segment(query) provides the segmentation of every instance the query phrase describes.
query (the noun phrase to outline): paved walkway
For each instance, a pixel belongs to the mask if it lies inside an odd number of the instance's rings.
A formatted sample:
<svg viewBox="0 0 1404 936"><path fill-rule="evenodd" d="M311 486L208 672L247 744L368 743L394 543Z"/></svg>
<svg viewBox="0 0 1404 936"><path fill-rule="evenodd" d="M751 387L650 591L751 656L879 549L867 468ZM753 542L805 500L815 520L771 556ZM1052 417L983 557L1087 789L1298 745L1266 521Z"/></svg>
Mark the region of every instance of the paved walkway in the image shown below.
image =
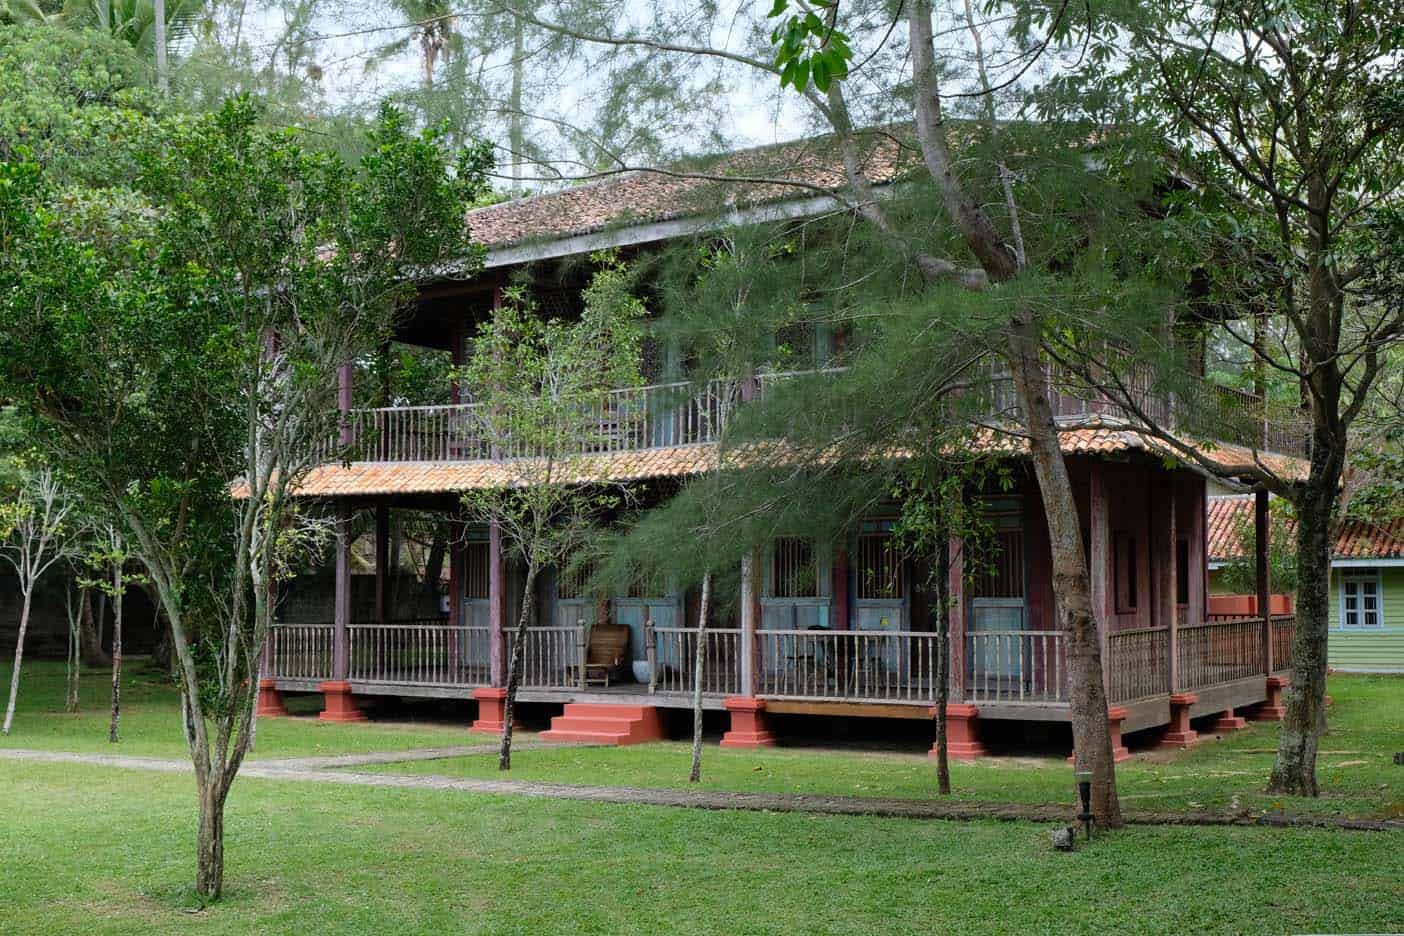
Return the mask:
<svg viewBox="0 0 1404 936"><path fill-rule="evenodd" d="M239 774L245 778L389 788L436 790L594 802L720 810L791 812L831 815L855 815L934 820L999 820L1067 823L1072 819L1073 807L1066 805L971 803L885 798L574 785L529 781L469 779L442 776L375 774L308 766L309 761L358 759L358 763L384 763L458 755L432 752L479 752L496 749L491 744L408 752L390 752L334 758L314 758L246 762ZM1299 828L1308 827L1365 831L1404 831L1404 820L1357 820L1312 816L1238 816L1218 814L1148 812L1129 809L1123 816L1128 824ZM0 759L48 763L80 764L185 774L193 769L188 761L132 756L9 749L0 749Z"/></svg>

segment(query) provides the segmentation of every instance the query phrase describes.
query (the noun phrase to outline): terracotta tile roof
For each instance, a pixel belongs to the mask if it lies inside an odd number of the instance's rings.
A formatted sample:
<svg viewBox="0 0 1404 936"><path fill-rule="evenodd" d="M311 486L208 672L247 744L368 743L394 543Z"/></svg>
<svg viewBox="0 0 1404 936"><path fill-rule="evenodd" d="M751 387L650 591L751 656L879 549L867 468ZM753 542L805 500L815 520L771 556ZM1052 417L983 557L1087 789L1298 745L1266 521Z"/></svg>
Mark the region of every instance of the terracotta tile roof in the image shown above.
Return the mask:
<svg viewBox="0 0 1404 936"><path fill-rule="evenodd" d="M321 467L310 473L297 492L301 496L321 497L448 493L505 487L519 482L522 475L506 464L487 461L463 461L459 462L354 462L347 466L331 465ZM591 456L579 466L581 480L603 477L618 481L631 481L665 477L681 477L703 472L714 462L714 448L707 445L682 446Z"/></svg>
<svg viewBox="0 0 1404 936"><path fill-rule="evenodd" d="M314 470L296 492L301 496L322 497L449 493L497 487L518 483L523 474L501 464L487 461L454 462L355 462L348 466L330 465ZM581 481L604 477L617 481L632 481L666 477L686 477L704 472L715 464L716 450L712 444L696 444L593 456L579 466ZM1139 451L1159 458L1168 455L1158 444L1131 430L1108 426L1062 430L1061 437L1064 453L1074 455L1123 455ZM979 444L988 452L1017 456L1028 452L1024 440L991 432ZM752 447L732 455L738 463L756 465L763 461L791 461L793 457L773 447ZM1278 469L1295 473L1306 470L1298 461L1284 456L1265 456L1276 460ZM1215 452L1221 459L1240 458L1247 460L1250 453L1222 446Z"/></svg>
<svg viewBox="0 0 1404 936"><path fill-rule="evenodd" d="M505 202L469 211L468 222L474 238L490 248L581 235L621 226L660 222L706 214L720 209L741 208L818 195L846 184L841 158L832 135L708 157L657 171L632 171L558 191ZM869 135L861 162L873 184L883 184L898 178L917 157L884 132Z"/></svg>
<svg viewBox="0 0 1404 936"><path fill-rule="evenodd" d="M1381 524L1358 520L1347 520L1340 526L1333 551L1333 559L1404 559L1404 520ZM1249 495L1209 497L1208 512L1208 554L1211 561L1223 561L1243 557L1239 531L1245 523L1250 528L1253 522L1253 497ZM1288 519L1286 528L1293 531L1294 523Z"/></svg>

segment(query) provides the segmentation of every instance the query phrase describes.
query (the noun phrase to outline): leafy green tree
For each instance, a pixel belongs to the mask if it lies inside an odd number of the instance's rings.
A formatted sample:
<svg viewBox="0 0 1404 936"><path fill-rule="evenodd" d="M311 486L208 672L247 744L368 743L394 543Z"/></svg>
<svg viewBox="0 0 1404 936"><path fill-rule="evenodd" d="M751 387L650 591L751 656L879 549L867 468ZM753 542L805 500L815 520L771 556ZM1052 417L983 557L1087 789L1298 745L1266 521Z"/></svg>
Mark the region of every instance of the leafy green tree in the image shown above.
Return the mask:
<svg viewBox="0 0 1404 936"><path fill-rule="evenodd" d="M1177 319L1190 318L1207 306L1224 322L1219 335L1244 350L1251 370L1295 389L1295 405L1256 411L1260 434L1306 440L1306 473L1254 454L1246 459L1201 443L1204 423L1173 426L1135 402L1136 390L1124 367L1112 366L1110 378L1096 380L1181 458L1212 472L1250 479L1291 504L1296 519L1297 618L1287 712L1270 783L1273 791L1317 796L1317 749L1325 718L1330 566L1341 488L1357 426L1370 412L1404 337L1399 256L1404 240L1404 169L1396 156L1404 142L1404 84L1397 65L1404 48L1404 10L1390 0L1248 0L1225 4L1169 1L1096 9L1085 29L1072 29L1069 38L1090 47L1077 106L1099 99L1113 118L1147 127L1166 144L1184 183L1183 195L1171 199L1165 245L1155 263L1190 267L1202 288L1177 304ZM1194 368L1181 347L1168 347L1164 302L1120 303L1113 316L1085 307L1084 333L1127 349L1126 361L1157 360L1163 384L1187 400L1204 399ZM1201 406L1212 422L1226 422L1222 408ZM1107 356L1087 356L1084 374L1096 369Z"/></svg>
<svg viewBox="0 0 1404 936"><path fill-rule="evenodd" d="M629 293L630 273L616 258L604 255L595 258L599 266L584 294L584 313L578 321L541 318L521 288L508 289L505 302L479 330L463 375L463 386L478 408L474 426L495 456L506 456L498 465L504 476L493 488L469 492L462 500L470 513L496 526L523 568L521 603L508 669L499 768L510 770L513 711L522 674L528 629L534 616L537 579L544 569L573 570L588 552L603 516L618 506L626 491L609 480L608 467L596 454L607 450L608 435L618 418L627 418L611 390L640 384L638 367L643 305Z"/></svg>
<svg viewBox="0 0 1404 936"><path fill-rule="evenodd" d="M336 375L344 364L377 348L419 279L449 267L472 273L482 253L468 242L463 210L484 184L484 149L461 152L450 165L433 132L415 136L392 108L383 112L359 166L304 148L293 134L259 128L256 105L242 98L203 118L166 124L143 157L138 210L73 215L34 162L0 162L0 384L26 415L47 456L74 473L86 501L121 523L170 627L181 694L182 724L195 772L199 801L196 890L211 901L223 890L224 802L252 741L260 655L273 615L270 591L308 541L324 531L294 508L293 494L307 471L337 450Z"/></svg>

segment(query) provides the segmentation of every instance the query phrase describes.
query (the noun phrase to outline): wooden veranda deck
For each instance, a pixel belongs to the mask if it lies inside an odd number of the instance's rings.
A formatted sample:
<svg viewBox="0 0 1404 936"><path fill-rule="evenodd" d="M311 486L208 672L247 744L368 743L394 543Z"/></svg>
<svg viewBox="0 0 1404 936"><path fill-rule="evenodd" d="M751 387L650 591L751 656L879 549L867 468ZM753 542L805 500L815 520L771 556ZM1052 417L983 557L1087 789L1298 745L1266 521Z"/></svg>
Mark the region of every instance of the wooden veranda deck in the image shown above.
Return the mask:
<svg viewBox="0 0 1404 936"><path fill-rule="evenodd" d="M737 628L705 631L704 707L719 709L727 696L748 695L782 704L775 709L902 715L931 706L935 700L937 645L934 633L902 631L758 630L750 642ZM1218 620L1176 629L1151 628L1108 634L1104 659L1110 704L1128 708L1127 731L1164 723L1170 693L1194 693L1200 699L1191 713L1197 715L1263 700L1265 676L1286 672L1295 622L1294 616L1282 615L1265 622L1257 618ZM492 685L491 635L486 627L458 627L436 620L348 627L347 680L356 694L465 698L475 689ZM1069 696L1064 635L1053 631L984 631L965 635L964 646L952 652L951 700L977 705L986 719L1066 721ZM646 683L627 676L607 687L585 685L580 676L587 627L532 627L524 651L520 700L548 702L643 700L660 707L691 706L697 629L647 627ZM265 665L280 690L314 691L335 672L333 624L277 624L270 637ZM505 652L510 654L510 635L503 635ZM750 673L741 663L754 659ZM1169 665L1173 642L1176 666Z"/></svg>

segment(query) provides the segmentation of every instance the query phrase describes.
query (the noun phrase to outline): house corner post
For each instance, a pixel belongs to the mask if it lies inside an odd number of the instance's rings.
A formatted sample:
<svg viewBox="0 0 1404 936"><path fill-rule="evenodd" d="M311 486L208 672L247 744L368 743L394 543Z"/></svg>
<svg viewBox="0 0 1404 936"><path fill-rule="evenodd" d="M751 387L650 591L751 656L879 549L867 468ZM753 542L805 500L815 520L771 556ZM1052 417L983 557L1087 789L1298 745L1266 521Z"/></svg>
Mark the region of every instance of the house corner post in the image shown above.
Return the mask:
<svg viewBox="0 0 1404 936"><path fill-rule="evenodd" d="M350 676L350 627L352 606L350 559L352 512L350 503L344 500L337 503L336 532L336 546L331 679L320 684L319 689L324 697L324 709L319 718L327 721L346 722L363 721L365 717L352 695Z"/></svg>
<svg viewBox="0 0 1404 936"><path fill-rule="evenodd" d="M1158 579L1159 610L1166 632L1166 687L1172 695L1179 690L1178 654L1179 644L1178 597L1180 571L1178 567L1179 556L1178 505L1177 491L1178 479L1173 476L1163 497L1162 531L1159 540L1159 552L1161 557L1161 573Z"/></svg>
<svg viewBox="0 0 1404 936"><path fill-rule="evenodd" d="M1097 626L1104 685L1109 686L1108 632L1114 607L1111 589L1111 536L1103 464L1099 461L1092 461L1089 472L1089 566L1092 609Z"/></svg>
<svg viewBox="0 0 1404 936"><path fill-rule="evenodd" d="M489 524L488 552L489 570L489 619L490 685L499 688L506 687L508 662L506 645L507 581L501 529L496 521Z"/></svg>
<svg viewBox="0 0 1404 936"><path fill-rule="evenodd" d="M742 557L741 602L741 631L740 688L742 697L754 698L758 689L760 650L757 634L760 614L757 552L753 551Z"/></svg>
<svg viewBox="0 0 1404 936"><path fill-rule="evenodd" d="M382 627L389 623L390 617L388 605L389 597L390 518L388 503L381 501L376 504L375 514L375 622Z"/></svg>

